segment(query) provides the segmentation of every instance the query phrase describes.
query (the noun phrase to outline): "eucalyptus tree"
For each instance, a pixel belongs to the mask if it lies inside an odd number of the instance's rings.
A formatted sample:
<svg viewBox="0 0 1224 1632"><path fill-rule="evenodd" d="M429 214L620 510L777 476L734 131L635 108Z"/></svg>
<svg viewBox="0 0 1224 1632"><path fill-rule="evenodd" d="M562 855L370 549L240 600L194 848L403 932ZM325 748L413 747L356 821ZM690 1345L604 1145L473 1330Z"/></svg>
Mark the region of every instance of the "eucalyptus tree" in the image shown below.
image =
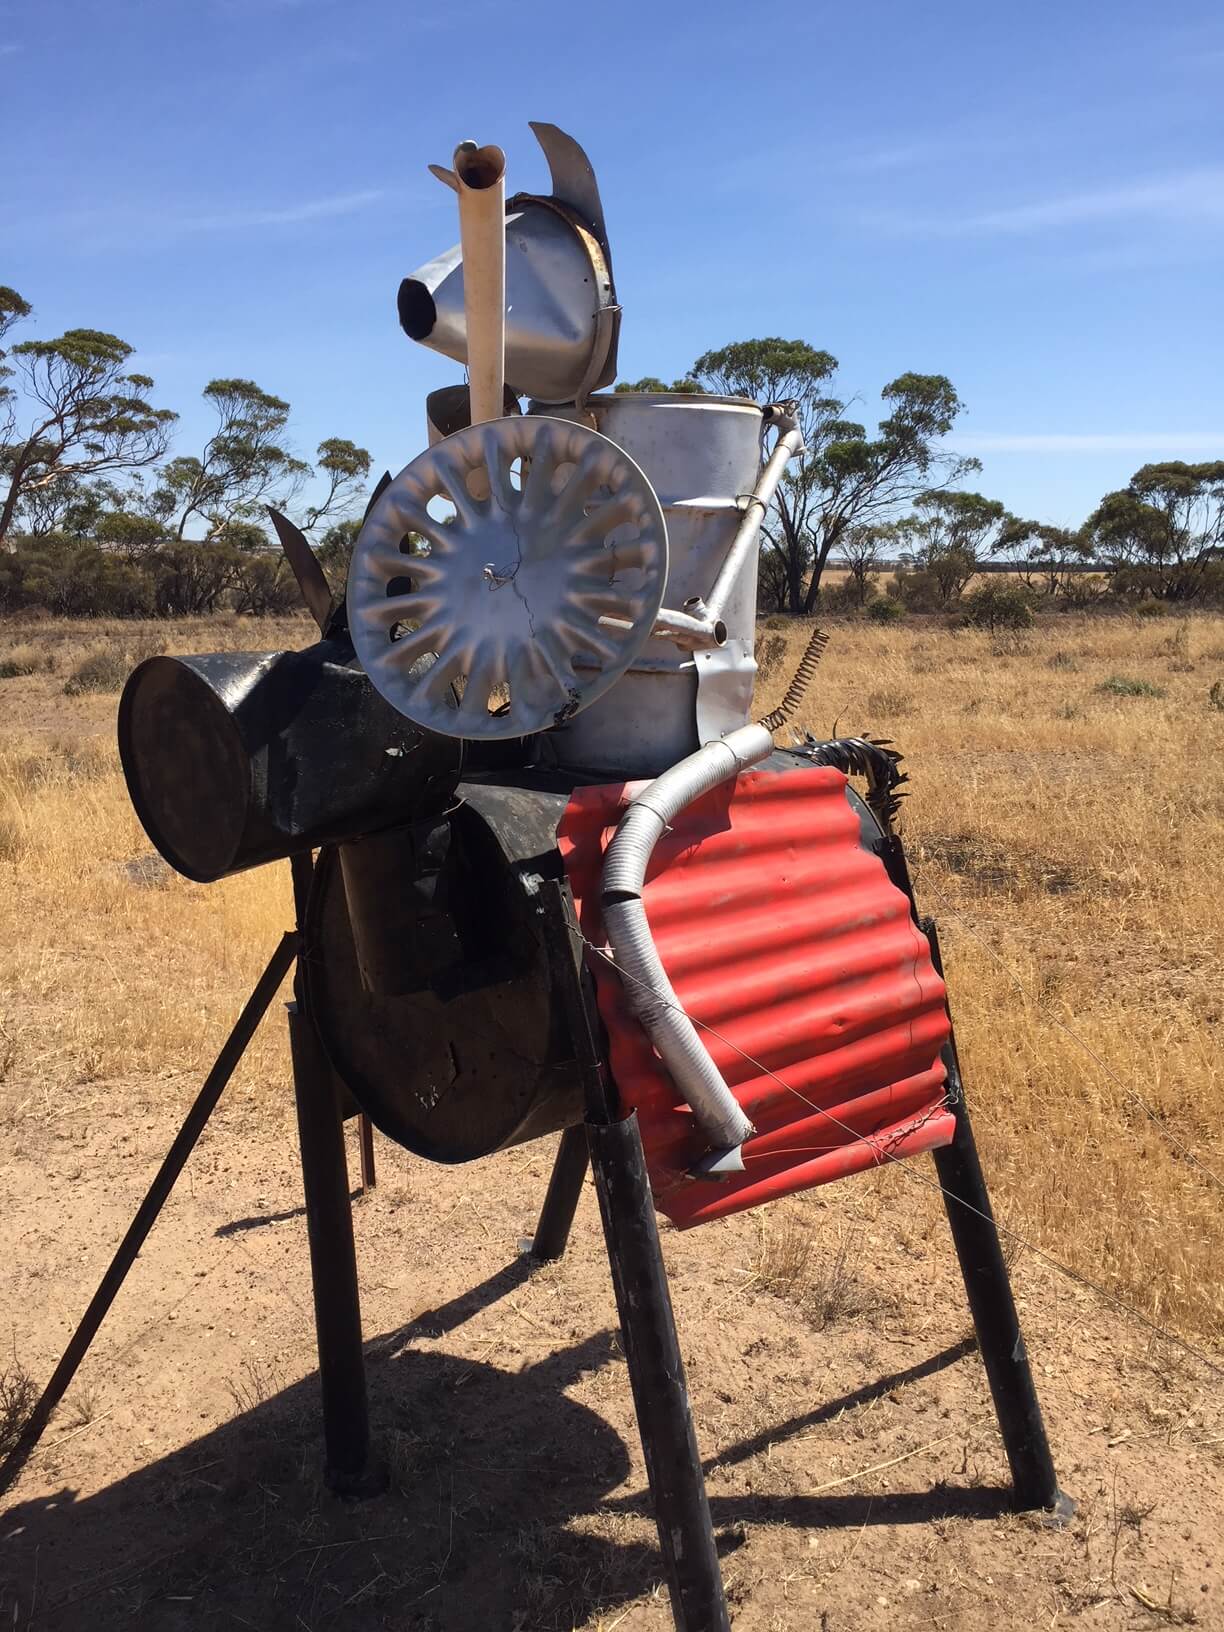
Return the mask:
<svg viewBox="0 0 1224 1632"><path fill-rule="evenodd" d="M175 413L151 403L152 378L126 369L134 349L116 335L78 327L52 339L29 339L12 346L0 367L0 543L6 539L20 511L47 490L153 466L164 457ZM0 331L29 314L29 305L10 288L0 289ZM20 411L24 403L28 411L23 422Z"/></svg>
<svg viewBox="0 0 1224 1632"><path fill-rule="evenodd" d="M941 375L903 373L881 390L883 411L874 434L848 415L853 403L829 388L838 367L835 357L802 341L772 337L735 343L699 356L689 374L706 391L749 397L760 402L794 400L806 451L790 465L763 529L767 549L773 553L775 574L785 582L787 609L794 613L812 612L825 566L852 529L889 523L921 495L950 486L979 467L978 461L953 454L943 444L963 406L949 379Z"/></svg>

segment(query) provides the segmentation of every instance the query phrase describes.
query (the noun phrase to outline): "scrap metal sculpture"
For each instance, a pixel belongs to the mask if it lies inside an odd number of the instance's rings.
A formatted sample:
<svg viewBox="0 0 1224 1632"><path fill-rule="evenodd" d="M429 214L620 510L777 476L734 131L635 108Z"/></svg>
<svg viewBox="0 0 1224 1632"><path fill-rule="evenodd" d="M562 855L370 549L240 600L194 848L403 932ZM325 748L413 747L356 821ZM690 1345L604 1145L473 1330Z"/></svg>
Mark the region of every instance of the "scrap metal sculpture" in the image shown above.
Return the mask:
<svg viewBox="0 0 1224 1632"><path fill-rule="evenodd" d="M781 706L762 721L751 720L760 519L801 440L792 405L703 396L596 393L614 378L619 317L601 201L586 155L555 126L537 125L554 192L504 199L504 155L464 142L440 177L459 198L461 242L402 283L398 313L408 334L468 366L469 385L434 394L427 405L428 447L376 490L354 550L345 604L334 603L307 543L283 516L272 517L322 637L306 651L150 659L131 675L118 714L121 755L135 808L157 849L186 877L205 881L288 857L298 916L248 1003L29 1425L19 1458L46 1425L261 1015L296 958L290 1033L316 1310L328 1480L355 1495L378 1481L370 1446L342 1118L358 1108L390 1138L431 1161L462 1162L557 1131L561 1144L531 1251L541 1260L562 1254L589 1159L592 1163L676 1625L687 1632L727 1627L727 1611L655 1221L656 1207L683 1229L920 1151L934 1156L1020 1507L1064 1512L965 1103L933 922L919 917L895 823L902 774L890 745L859 738L776 747L815 671L825 637L815 635Z"/></svg>

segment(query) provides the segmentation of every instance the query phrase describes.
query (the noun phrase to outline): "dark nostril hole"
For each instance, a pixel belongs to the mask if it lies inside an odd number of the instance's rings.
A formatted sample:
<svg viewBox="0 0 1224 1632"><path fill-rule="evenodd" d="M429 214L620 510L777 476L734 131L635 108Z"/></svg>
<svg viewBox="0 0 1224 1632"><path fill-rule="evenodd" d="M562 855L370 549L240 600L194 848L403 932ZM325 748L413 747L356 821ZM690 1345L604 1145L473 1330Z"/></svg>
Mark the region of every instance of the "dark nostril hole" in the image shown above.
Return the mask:
<svg viewBox="0 0 1224 1632"><path fill-rule="evenodd" d="M400 325L409 338L419 341L426 339L432 331L437 317L436 305L427 286L418 279L407 278L402 281L398 291L397 304Z"/></svg>

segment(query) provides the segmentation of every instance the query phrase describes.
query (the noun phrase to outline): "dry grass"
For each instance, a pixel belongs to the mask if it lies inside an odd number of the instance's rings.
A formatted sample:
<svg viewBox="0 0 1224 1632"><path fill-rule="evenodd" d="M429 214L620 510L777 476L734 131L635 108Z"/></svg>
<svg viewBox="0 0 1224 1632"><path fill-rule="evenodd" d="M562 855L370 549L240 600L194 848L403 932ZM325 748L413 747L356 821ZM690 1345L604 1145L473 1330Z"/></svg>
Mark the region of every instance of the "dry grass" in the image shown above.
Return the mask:
<svg viewBox="0 0 1224 1632"><path fill-rule="evenodd" d="M24 677L38 673L42 669L53 670L55 665L54 656L46 653L30 641L6 647L0 654L0 680Z"/></svg>
<svg viewBox="0 0 1224 1632"><path fill-rule="evenodd" d="M884 1307L881 1299L861 1273L860 1259L863 1243L862 1226L842 1227L835 1240L813 1230L809 1213L792 1213L776 1208L757 1214L758 1233L756 1250L749 1264L752 1284L792 1302L816 1330L822 1331L845 1320L861 1320Z"/></svg>
<svg viewBox="0 0 1224 1632"><path fill-rule="evenodd" d="M1221 1042L1224 1031L1224 852L1218 842L1224 798L1224 722L1207 700L1224 667L1224 618L1202 615L1169 632L1169 620L1050 618L1016 645L1000 646L988 634L926 626L833 625L830 645L799 724L818 735L870 732L894 737L905 752L913 789L901 818L921 906L938 916L967 1084L997 1209L1006 1223L1164 1323L1201 1337L1224 1340L1224 1297L1217 1269L1224 1253L1224 1193L1164 1136L1169 1134L1224 1178ZM896 1172L879 1176L891 1208L936 1218L938 1200ZM760 689L764 706L775 703L808 632L795 626L788 658ZM1162 695L1100 689L1117 673L1142 681ZM1126 1090L1140 1093L1157 1114L1156 1127Z"/></svg>
<svg viewBox="0 0 1224 1632"><path fill-rule="evenodd" d="M839 623L799 723L819 735L868 731L897 738L913 780L902 820L922 906L939 916L966 1077L997 1209L1008 1224L1163 1322L1197 1339L1224 1340L1224 1196L1164 1135L1224 1175L1219 1043L1224 1026L1224 851L1218 842L1224 785L1224 717L1207 699L1224 671L1224 618L1202 616L1170 630L1170 620L1051 618L1018 643L915 620L897 627ZM130 809L102 711L114 711L113 698L63 699L54 677L42 673L4 685L46 691L46 727L0 737L0 1118L90 1116L97 1081L124 1085L106 1103L190 1092L291 915L287 867L265 868L208 888L124 870L150 848ZM308 628L221 620L145 630L116 626L125 643L156 636L178 651L304 643ZM262 1029L226 1103L239 1110L251 1095L289 1105L281 1026ZM938 1219L938 1198L894 1171L870 1179L887 1205L880 1225L923 1232ZM762 709L776 705L809 632L807 624L770 620L763 633L783 641L759 687ZM100 633L52 623L11 633L44 645L62 675ZM1115 674L1142 680L1165 696L1099 690ZM1136 1089L1157 1112L1156 1127L1126 1091ZM99 735L72 735L75 709Z"/></svg>
<svg viewBox="0 0 1224 1632"><path fill-rule="evenodd" d="M37 1399L37 1389L31 1376L20 1364L14 1361L0 1371L0 1459L6 1457L16 1446Z"/></svg>
<svg viewBox="0 0 1224 1632"><path fill-rule="evenodd" d="M115 710L113 697L64 700L54 679L39 676L10 686L44 687L48 700L29 730L0 733L0 1068L0 1121L91 1114L90 1083L131 1078L134 1100L164 1096L166 1078L195 1077L212 1059L248 990L293 916L287 868L267 868L205 888L171 874L143 876L125 866L151 849L128 803L111 729L89 736L71 734L74 708ZM128 652L156 644L177 651L303 644L303 629L218 620L213 624L114 628ZM227 1104L270 1090L287 1101L287 1062L280 1025L262 1027L227 1096ZM47 622L20 631L43 640L62 671L98 644L107 629Z"/></svg>

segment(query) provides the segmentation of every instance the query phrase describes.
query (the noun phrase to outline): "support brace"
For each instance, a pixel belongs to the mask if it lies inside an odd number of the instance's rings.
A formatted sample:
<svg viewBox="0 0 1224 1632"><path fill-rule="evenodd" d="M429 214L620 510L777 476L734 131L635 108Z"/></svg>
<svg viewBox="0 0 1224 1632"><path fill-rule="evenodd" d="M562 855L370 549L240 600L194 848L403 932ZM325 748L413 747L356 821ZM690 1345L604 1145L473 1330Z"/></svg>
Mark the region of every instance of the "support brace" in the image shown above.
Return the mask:
<svg viewBox="0 0 1224 1632"><path fill-rule="evenodd" d="M222 1094L299 950L299 935L287 931L252 992L211 1069L54 1372L25 1425L17 1443L0 1468L0 1492L7 1488L39 1441L54 1410L69 1387Z"/></svg>
<svg viewBox="0 0 1224 1632"><path fill-rule="evenodd" d="M1046 1509L1057 1522L1065 1522L1075 1513L1074 1503L1060 1489L1019 1321L1009 1276L970 1121L953 1034L942 1052L956 1128L952 1143L933 1152L938 1177L1010 1470L1018 1509ZM928 917L920 923L929 940L935 970L944 977L935 921Z"/></svg>

